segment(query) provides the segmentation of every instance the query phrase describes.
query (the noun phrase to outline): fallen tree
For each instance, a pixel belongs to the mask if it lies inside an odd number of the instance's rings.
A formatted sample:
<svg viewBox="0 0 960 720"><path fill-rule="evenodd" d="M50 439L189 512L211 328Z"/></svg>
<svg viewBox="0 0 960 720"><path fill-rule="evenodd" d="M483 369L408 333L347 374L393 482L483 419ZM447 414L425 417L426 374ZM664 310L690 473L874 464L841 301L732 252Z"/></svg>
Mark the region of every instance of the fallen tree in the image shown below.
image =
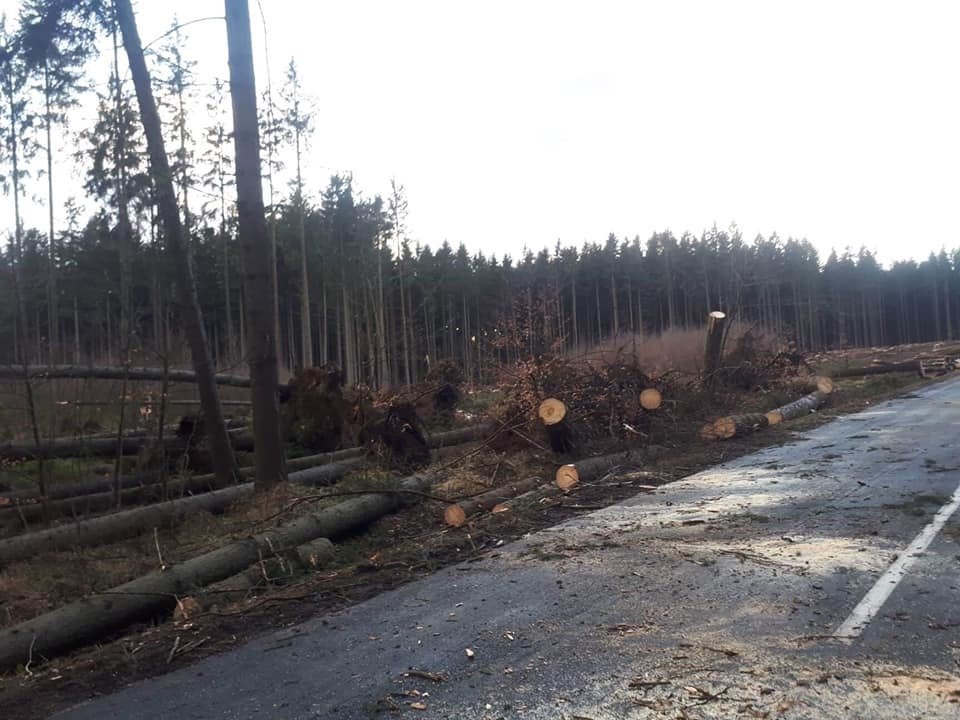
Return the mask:
<svg viewBox="0 0 960 720"><path fill-rule="evenodd" d="M769 425L777 425L783 422L808 414L823 405L827 399L827 394L819 391L815 391L793 402L783 406L765 414Z"/></svg>
<svg viewBox="0 0 960 720"><path fill-rule="evenodd" d="M46 497L50 501L78 497L112 491L114 484L113 478L104 476L73 483L54 484L48 487ZM344 450L310 455L287 460L287 469L296 470L331 462L364 456L365 448L349 448ZM11 508L0 508L0 515L6 510L12 510L14 505L35 504L41 502L41 496L35 488L5 492L0 497L0 504L6 499L10 502ZM122 490L147 486L159 486L163 484L157 472L127 474L120 478L120 486ZM214 478L213 474L194 475L193 480L209 484L213 483ZM242 477L253 477L254 467L239 468ZM168 486L174 489L176 480L168 480ZM100 471L105 475L111 469L107 468Z"/></svg>
<svg viewBox="0 0 960 720"><path fill-rule="evenodd" d="M10 670L37 658L50 658L62 652L104 639L129 625L172 611L179 598L190 595L200 588L236 575L266 556L273 556L281 549L292 549L320 538L335 539L363 527L398 508L404 503L430 487L432 479L425 475L413 475L400 482L397 488L407 492L373 493L359 496L298 519L288 525L239 541L184 562L72 603L0 632L0 670Z"/></svg>
<svg viewBox="0 0 960 720"><path fill-rule="evenodd" d="M569 491L579 483L593 481L613 470L622 466L642 464L646 458L643 450L631 450L623 452L589 458L575 463L562 465L555 471L555 483L559 489L565 492Z"/></svg>
<svg viewBox="0 0 960 720"><path fill-rule="evenodd" d="M501 503L542 485L544 481L539 477L532 477L527 479L499 487L485 493L449 505L444 509L443 516L444 522L450 527L462 527L472 515L488 510Z"/></svg>
<svg viewBox="0 0 960 720"><path fill-rule="evenodd" d="M776 425L812 412L824 404L828 397L828 393L817 390L793 402L775 409L764 414L754 413L726 416L704 426L700 431L701 438L708 440L724 440L747 435L772 425Z"/></svg>
<svg viewBox="0 0 960 720"><path fill-rule="evenodd" d="M222 513L229 505L253 491L253 483L243 483L222 489L118 512L108 515L81 520L45 530L32 532L0 540L0 567L43 553L104 544L135 536L147 529L155 527L169 527L177 524L187 515L198 512ZM362 466L366 461L364 456L356 456L290 473L288 479L291 483L314 486L331 484L346 474ZM432 441L443 445L448 437L447 433L438 433ZM485 432L489 426L479 426L472 429L474 434Z"/></svg>
<svg viewBox="0 0 960 720"><path fill-rule="evenodd" d="M851 367L838 369L831 372L830 377L835 379L840 378L851 378L901 372L910 372L922 374L922 364L920 360L911 360L903 362L878 364L862 367Z"/></svg>
<svg viewBox="0 0 960 720"><path fill-rule="evenodd" d="M134 368L70 365L49 365L25 366L2 365L0 369L0 379L22 380L27 379L87 379L145 381L163 382L166 378L169 382L196 383L196 375L193 371L173 369L165 370L161 368ZM250 377L225 374L218 374L214 376L216 384L244 388L250 388Z"/></svg>
<svg viewBox="0 0 960 720"><path fill-rule="evenodd" d="M47 518L71 517L75 518L122 507L150 502L157 502L173 497L205 493L214 489L215 477L212 473L160 482L154 474L144 475L121 477L122 490L119 505L113 491L112 478L103 478L87 482L86 487L99 487L100 491L52 499L53 493L48 491L47 503L38 498L16 500L9 506L0 508L0 525L9 526L15 523L36 522L42 519L45 512ZM300 470L363 457L364 451L361 447L347 450L321 454L288 460L287 470ZM240 477L254 478L255 467L240 468Z"/></svg>
<svg viewBox="0 0 960 720"><path fill-rule="evenodd" d="M0 445L0 460L15 462L39 459L58 459L84 457L110 457L119 453L123 455L136 455L149 441L146 437L134 436L126 436L119 440L115 437L111 439L54 440L47 443L23 445ZM231 433L229 437L234 451L253 451L253 437L248 435ZM183 438L174 437L164 441L168 455L182 454L191 444Z"/></svg>

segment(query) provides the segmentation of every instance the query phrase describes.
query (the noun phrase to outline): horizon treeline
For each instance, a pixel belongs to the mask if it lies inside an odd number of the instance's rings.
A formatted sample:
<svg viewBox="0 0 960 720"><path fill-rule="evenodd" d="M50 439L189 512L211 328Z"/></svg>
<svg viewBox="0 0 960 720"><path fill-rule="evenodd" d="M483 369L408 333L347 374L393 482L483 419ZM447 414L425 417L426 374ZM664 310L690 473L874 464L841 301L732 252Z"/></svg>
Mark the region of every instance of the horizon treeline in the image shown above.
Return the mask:
<svg viewBox="0 0 960 720"><path fill-rule="evenodd" d="M407 233L407 203L403 186L393 183L388 197L362 195L350 175L334 174L324 189L306 187L303 157L314 132L315 102L304 93L298 67L291 59L281 85L261 99L261 137L268 225L276 259L274 311L280 361L289 368L335 363L343 368L347 382L379 387L417 382L437 360L453 359L472 380L489 379L496 366L540 353L584 349L626 334L644 335L703 325L707 312L721 309L738 320L781 335L804 350L953 339L960 331L960 250L932 254L923 262L901 261L884 270L869 251L833 253L824 261L808 241L773 236L745 240L736 227L675 235L665 230L647 238L610 236L578 247L556 245L538 252L522 247L500 257L460 246L420 244ZM7 241L0 257L0 363L118 363L124 356L145 364L185 361L172 267L165 250L136 102L115 56L109 81L89 88L83 78L90 57L44 46L42 33L31 31L29 1L17 33L0 26L0 67L3 120L0 124L0 176L8 201ZM210 347L219 368L242 365L247 341L243 266L236 233L229 89L222 80L200 82L187 55L184 35L176 24L149 55ZM83 168L85 209L56 195L68 162ZM21 216L27 203L65 207L66 222L58 225L51 210L47 227L25 227ZM71 133L65 124L72 107L95 94L96 118L90 127ZM52 136L67 131L74 156L55 157Z"/></svg>

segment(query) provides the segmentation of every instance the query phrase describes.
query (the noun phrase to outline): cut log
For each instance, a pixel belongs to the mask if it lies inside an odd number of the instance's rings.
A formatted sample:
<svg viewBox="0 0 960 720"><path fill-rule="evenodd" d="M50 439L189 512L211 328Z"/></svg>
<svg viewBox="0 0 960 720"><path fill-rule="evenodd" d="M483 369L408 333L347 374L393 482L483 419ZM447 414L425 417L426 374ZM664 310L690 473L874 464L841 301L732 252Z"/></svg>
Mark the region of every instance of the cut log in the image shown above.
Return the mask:
<svg viewBox="0 0 960 720"><path fill-rule="evenodd" d="M288 525L239 541L166 569L141 577L100 594L90 596L0 632L0 670L12 670L29 659L50 658L71 649L98 641L127 626L172 611L179 598L191 595L197 589L236 575L266 555L273 555L280 549L291 549L321 537L335 539L363 527L398 508L415 495L390 493L362 495L301 518ZM401 489L419 492L428 490L433 479L425 475L413 475L398 484Z"/></svg>
<svg viewBox="0 0 960 720"><path fill-rule="evenodd" d="M771 423L765 414L751 413L749 414L727 416L705 426L701 430L700 434L702 438L710 440L728 439L749 434L766 427Z"/></svg>
<svg viewBox="0 0 960 720"><path fill-rule="evenodd" d="M222 513L232 503L253 491L253 483L243 483L223 489L79 521L45 530L32 532L0 540L0 567L32 557L43 552L52 552L103 544L135 536L150 528L174 526L188 515L198 512ZM347 473L364 466L365 457L357 456L290 473L288 479L291 483L316 486L333 484ZM450 435L439 432L432 441L442 445Z"/></svg>
<svg viewBox="0 0 960 720"><path fill-rule="evenodd" d="M632 450L623 452L589 458L576 463L563 465L558 468L555 474L555 483L560 490L567 492L580 483L592 481L621 466L637 465L646 461L644 450Z"/></svg>
<svg viewBox="0 0 960 720"><path fill-rule="evenodd" d="M770 425L776 425L805 415L822 406L827 399L827 395L819 391L815 391L793 402L776 409L766 414L768 420Z"/></svg>
<svg viewBox="0 0 960 720"><path fill-rule="evenodd" d="M499 503L493 506L490 510L491 514L498 514L512 511L520 505L536 498L543 498L548 495L557 493L559 490L555 483L548 483L537 487L531 490Z"/></svg>
<svg viewBox="0 0 960 720"><path fill-rule="evenodd" d="M532 477L525 480L505 485L468 499L447 506L444 511L444 522L450 527L461 527L473 515L490 509L496 505L515 496L533 489L543 484L542 478Z"/></svg>
<svg viewBox="0 0 960 720"><path fill-rule="evenodd" d="M649 411L655 411L661 407L663 400L661 392L655 388L645 388L640 394L640 404L643 409Z"/></svg>
<svg viewBox="0 0 960 720"><path fill-rule="evenodd" d="M921 362L917 360L912 360L904 362L873 365L865 367L855 367L838 369L830 373L830 377L834 379L860 377L891 373L900 372L913 372L919 374L922 372Z"/></svg>
<svg viewBox="0 0 960 720"><path fill-rule="evenodd" d="M777 425L809 413L823 405L828 397L828 393L817 390L793 402L775 409L764 414L745 414L724 417L706 425L700 430L700 435L703 439L712 440L724 440L749 434L768 426ZM832 391L832 384L824 385Z"/></svg>
<svg viewBox="0 0 960 720"><path fill-rule="evenodd" d="M573 463L560 466L556 471L555 476L555 483L560 490L566 492L580 482L580 476L577 468Z"/></svg>
<svg viewBox="0 0 960 720"><path fill-rule="evenodd" d="M538 409L538 416L543 424L547 434L551 447L556 453L563 454L571 452L575 448L573 429L569 422L567 408L561 400L554 398L549 398L542 401Z"/></svg>
<svg viewBox="0 0 960 720"><path fill-rule="evenodd" d="M708 384L712 383L717 370L721 367L721 361L725 336L725 329L727 318L725 313L718 311L713 311L708 314L704 360L704 376Z"/></svg>

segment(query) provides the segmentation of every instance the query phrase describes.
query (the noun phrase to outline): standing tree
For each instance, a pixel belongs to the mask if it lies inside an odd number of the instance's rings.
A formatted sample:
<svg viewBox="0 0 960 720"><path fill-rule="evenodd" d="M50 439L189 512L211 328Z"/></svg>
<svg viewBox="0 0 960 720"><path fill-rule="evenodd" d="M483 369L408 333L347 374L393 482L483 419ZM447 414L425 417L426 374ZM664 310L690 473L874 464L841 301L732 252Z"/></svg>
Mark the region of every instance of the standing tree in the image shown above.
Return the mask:
<svg viewBox="0 0 960 720"><path fill-rule="evenodd" d="M206 147L202 157L206 168L202 179L209 196L208 202L204 204L204 214L219 219L219 238L222 248L222 276L224 295L224 314L226 322L225 330L227 337L225 345L228 359L233 360L237 355L234 329L230 275L231 238L230 223L232 201L228 202L227 191L233 184L232 161L227 148L230 137L225 115L225 84L217 79L209 97L206 110L213 123L206 130L205 139ZM243 323L241 318L239 335L243 338Z"/></svg>
<svg viewBox="0 0 960 720"><path fill-rule="evenodd" d="M159 94L158 106L166 115L166 125L176 149L173 154L172 170L179 188L180 202L187 234L191 232L193 221L189 205L189 192L192 181L191 173L193 169L192 138L188 124L187 105L191 100L190 96L196 62L185 58L183 50L186 39L175 16L171 29L166 33L166 40L156 53L159 63L158 82L163 91Z"/></svg>
<svg viewBox="0 0 960 720"><path fill-rule="evenodd" d="M264 491L284 478L283 444L280 433L277 391L278 367L271 303L272 294L270 265L271 255L262 193L259 132L249 13L247 0L225 0L225 10L229 58L231 95L233 109L239 237L244 255L249 337L247 350L252 384L251 397L253 403L256 471L254 488Z"/></svg>
<svg viewBox="0 0 960 720"><path fill-rule="evenodd" d="M313 113L307 105L295 61L291 58L286 75L286 81L281 91L281 98L284 102L281 112L284 135L292 140L295 152L296 174L293 187L294 193L292 205L297 217L297 233L300 257L301 366L310 368L313 364L313 343L311 325L308 262L305 223L306 205L302 174L302 155L313 129Z"/></svg>
<svg viewBox="0 0 960 720"><path fill-rule="evenodd" d="M87 57L83 48L89 44L93 30L83 25L66 27L67 36L54 32L50 17L45 14L46 4L43 0L32 0L24 6L21 17L21 35L27 68L40 78L36 88L42 95L47 181L48 221L48 271L47 296L49 360L52 364L59 360L60 322L57 282L58 256L54 217L53 126L65 122L67 110L76 104L75 95L80 83L80 68Z"/></svg>
<svg viewBox="0 0 960 720"><path fill-rule="evenodd" d="M115 0L115 8L139 104L147 142L152 174L156 190L159 214L168 248L175 261L184 327L191 350L201 403L201 407L210 438L212 461L218 485L227 485L236 478L236 465L223 417L192 269L185 245L185 235L178 208L169 165L163 140L161 124L130 0Z"/></svg>

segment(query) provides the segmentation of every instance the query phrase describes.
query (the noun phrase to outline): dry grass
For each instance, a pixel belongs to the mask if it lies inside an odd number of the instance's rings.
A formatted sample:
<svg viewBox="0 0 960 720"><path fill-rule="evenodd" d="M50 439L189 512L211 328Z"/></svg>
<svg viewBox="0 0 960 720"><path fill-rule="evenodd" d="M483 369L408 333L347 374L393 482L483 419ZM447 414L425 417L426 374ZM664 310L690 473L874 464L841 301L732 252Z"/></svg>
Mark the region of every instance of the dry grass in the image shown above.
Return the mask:
<svg viewBox="0 0 960 720"><path fill-rule="evenodd" d="M656 335L620 334L586 350L572 351L566 355L570 359L596 365L626 360L642 368L649 376L661 376L672 371L683 375L696 375L702 370L705 345L705 332L703 328L682 329L675 328ZM733 323L729 330L726 342L726 353L730 353L736 346L741 337L749 330L753 336L757 347L775 352L779 350L781 343L775 335L741 323Z"/></svg>

